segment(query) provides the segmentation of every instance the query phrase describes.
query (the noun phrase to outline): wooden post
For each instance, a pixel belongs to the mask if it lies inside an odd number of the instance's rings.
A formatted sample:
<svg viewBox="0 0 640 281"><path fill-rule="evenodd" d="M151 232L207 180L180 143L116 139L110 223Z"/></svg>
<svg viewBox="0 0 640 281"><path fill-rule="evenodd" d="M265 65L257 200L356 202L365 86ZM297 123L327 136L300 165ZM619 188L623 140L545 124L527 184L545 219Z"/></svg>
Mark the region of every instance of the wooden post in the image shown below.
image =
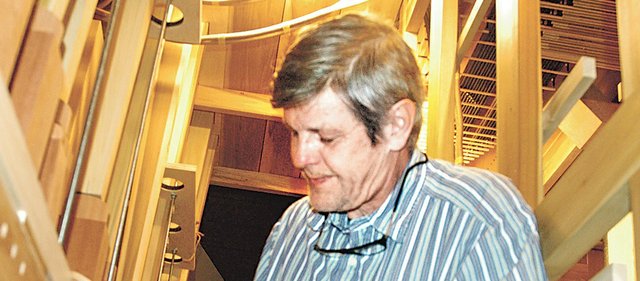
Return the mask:
<svg viewBox="0 0 640 281"><path fill-rule="evenodd" d="M428 114L428 121L429 133L427 137L427 152L430 157L443 159L453 162L454 158L454 89L458 86L454 84L454 76L457 68L456 61L458 25L458 1L434 0L431 4L431 16L430 64L428 98L429 107Z"/></svg>
<svg viewBox="0 0 640 281"><path fill-rule="evenodd" d="M541 153L541 108L542 104L541 81L540 15L539 10L539 1L519 0L496 0L496 34L497 120L497 157L498 171L511 178L518 187L526 200L534 208L542 198Z"/></svg>

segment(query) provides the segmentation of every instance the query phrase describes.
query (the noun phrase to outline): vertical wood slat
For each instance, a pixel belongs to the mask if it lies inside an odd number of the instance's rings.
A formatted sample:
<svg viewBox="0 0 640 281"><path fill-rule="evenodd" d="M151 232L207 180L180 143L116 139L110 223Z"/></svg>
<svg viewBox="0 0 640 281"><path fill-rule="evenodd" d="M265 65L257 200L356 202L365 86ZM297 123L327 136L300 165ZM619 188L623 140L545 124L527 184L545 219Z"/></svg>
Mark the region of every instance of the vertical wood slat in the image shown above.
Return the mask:
<svg viewBox="0 0 640 281"><path fill-rule="evenodd" d="M40 170L49 138L53 125L58 102L62 89L62 63L59 51L63 28L62 23L53 14L42 7L38 6L35 11L32 25L27 35L20 60L16 69L11 89L11 96L31 154L31 159L39 172Z"/></svg>
<svg viewBox="0 0 640 281"><path fill-rule="evenodd" d="M70 18L66 24L65 33L62 40L64 47L62 58L64 77L64 86L61 98L64 102L68 102L70 97L73 83L79 70L79 65L82 58L84 46L88 40L94 40L93 38L89 39L89 34L91 34L93 16L96 9L97 0L88 0L86 1L74 1L70 11Z"/></svg>
<svg viewBox="0 0 640 281"><path fill-rule="evenodd" d="M29 0L17 1L5 0L0 3L0 26L4 27L0 31L0 56L0 79L8 85L12 78L15 65L27 28L34 6L35 0Z"/></svg>
<svg viewBox="0 0 640 281"><path fill-rule="evenodd" d="M86 156L85 167L91 167L85 171L80 188L81 192L98 195L104 198L107 193L108 182L112 173L119 144L123 133L124 125L131 98L133 88L141 58L148 29L153 5L152 1L122 1L122 12L118 18L114 19L116 27L113 39L117 43L109 53L108 67L104 74L106 79L103 83L100 106L98 110L99 114L94 118L94 131Z"/></svg>
<svg viewBox="0 0 640 281"><path fill-rule="evenodd" d="M458 24L458 1L436 0L431 3L430 46L430 71L428 77L429 82L428 97L429 108L428 113L428 121L429 133L427 137L427 152L431 157L454 161L454 132L453 128L454 122L454 98L453 91L455 86L454 77L456 69L456 59Z"/></svg>
<svg viewBox="0 0 640 281"><path fill-rule="evenodd" d="M541 137L541 108L542 104L541 83L541 60L539 10L539 2L524 0L496 0L496 61L497 93L497 157L498 171L511 178L518 187L526 200L534 208L542 200Z"/></svg>

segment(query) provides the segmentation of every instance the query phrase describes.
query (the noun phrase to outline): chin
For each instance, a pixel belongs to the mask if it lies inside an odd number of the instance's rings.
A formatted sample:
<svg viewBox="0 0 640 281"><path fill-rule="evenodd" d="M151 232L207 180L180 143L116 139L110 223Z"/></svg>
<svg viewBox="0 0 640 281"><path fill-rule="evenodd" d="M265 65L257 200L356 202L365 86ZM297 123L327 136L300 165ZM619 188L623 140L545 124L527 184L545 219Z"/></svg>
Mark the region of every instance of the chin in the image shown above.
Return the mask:
<svg viewBox="0 0 640 281"><path fill-rule="evenodd" d="M314 211L319 212L334 212L339 211L337 207L334 200L328 199L318 198L312 194L310 196L310 204Z"/></svg>

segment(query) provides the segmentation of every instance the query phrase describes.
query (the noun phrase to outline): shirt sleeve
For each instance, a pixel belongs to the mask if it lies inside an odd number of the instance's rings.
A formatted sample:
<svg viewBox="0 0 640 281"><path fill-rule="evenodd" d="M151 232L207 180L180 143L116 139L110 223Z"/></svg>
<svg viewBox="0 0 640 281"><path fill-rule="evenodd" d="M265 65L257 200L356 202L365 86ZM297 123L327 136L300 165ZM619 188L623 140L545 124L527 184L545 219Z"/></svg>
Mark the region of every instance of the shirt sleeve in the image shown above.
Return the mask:
<svg viewBox="0 0 640 281"><path fill-rule="evenodd" d="M519 247L509 247L510 243L498 238L493 231L488 230L484 234L471 249L469 253L461 265L455 280L548 280L544 267L540 251L539 240L536 234L529 234L521 239Z"/></svg>

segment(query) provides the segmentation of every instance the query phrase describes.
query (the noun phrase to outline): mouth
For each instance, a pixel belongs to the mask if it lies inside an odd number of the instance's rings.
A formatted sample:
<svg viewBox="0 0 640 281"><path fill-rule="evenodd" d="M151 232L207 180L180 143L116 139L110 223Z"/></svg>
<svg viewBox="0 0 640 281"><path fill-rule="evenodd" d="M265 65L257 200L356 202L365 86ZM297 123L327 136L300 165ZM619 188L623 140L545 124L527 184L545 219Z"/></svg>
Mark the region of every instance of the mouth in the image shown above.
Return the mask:
<svg viewBox="0 0 640 281"><path fill-rule="evenodd" d="M311 186L317 186L321 185L327 181L328 181L330 177L328 176L323 176L319 177L309 177L308 179Z"/></svg>

